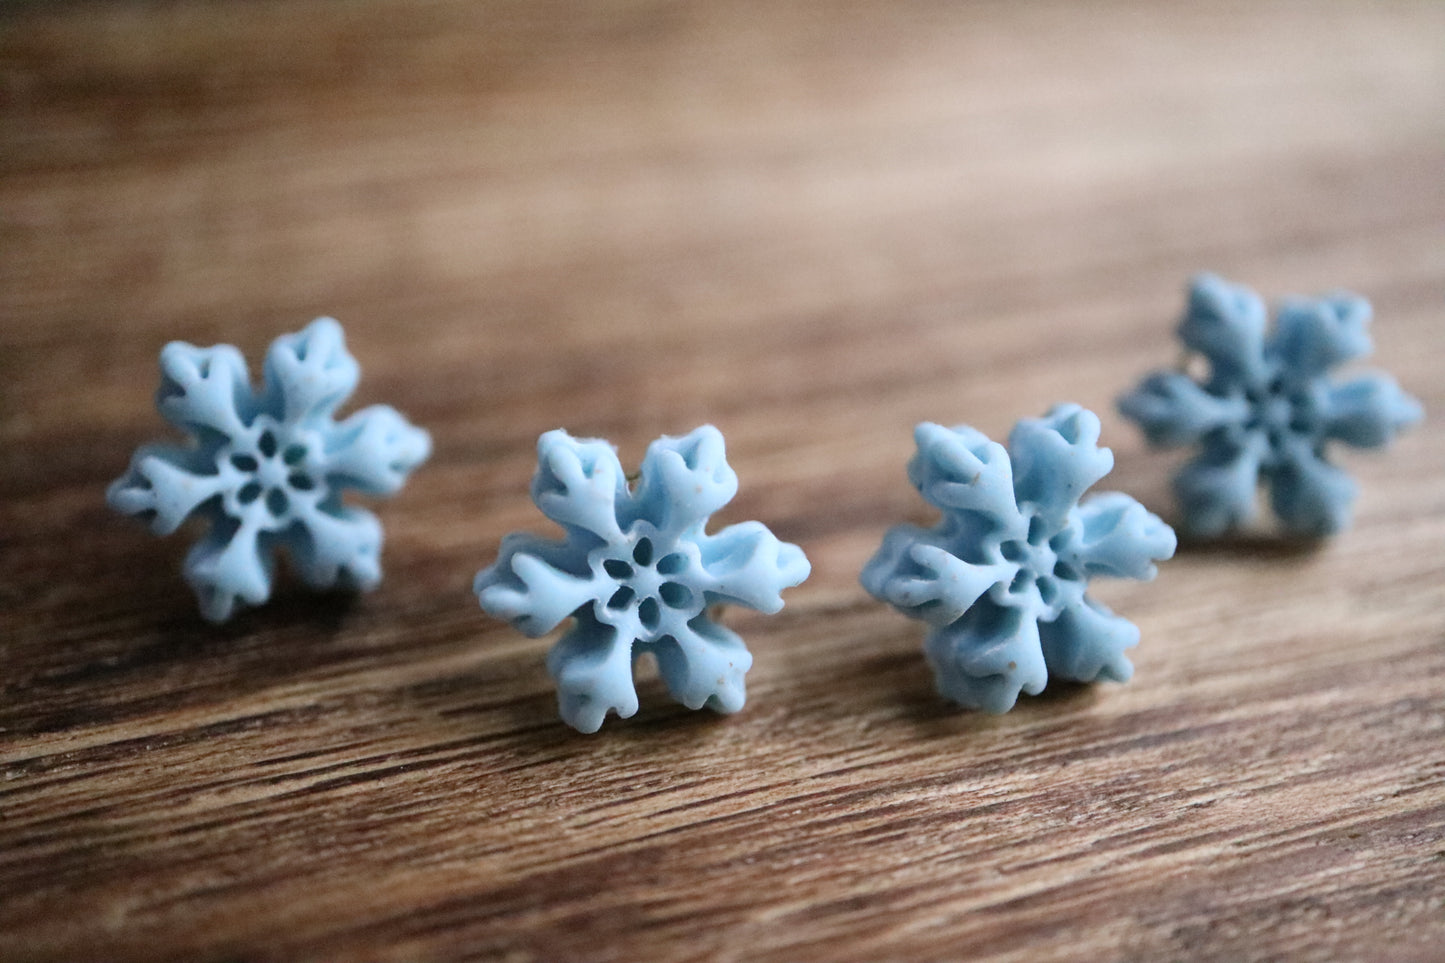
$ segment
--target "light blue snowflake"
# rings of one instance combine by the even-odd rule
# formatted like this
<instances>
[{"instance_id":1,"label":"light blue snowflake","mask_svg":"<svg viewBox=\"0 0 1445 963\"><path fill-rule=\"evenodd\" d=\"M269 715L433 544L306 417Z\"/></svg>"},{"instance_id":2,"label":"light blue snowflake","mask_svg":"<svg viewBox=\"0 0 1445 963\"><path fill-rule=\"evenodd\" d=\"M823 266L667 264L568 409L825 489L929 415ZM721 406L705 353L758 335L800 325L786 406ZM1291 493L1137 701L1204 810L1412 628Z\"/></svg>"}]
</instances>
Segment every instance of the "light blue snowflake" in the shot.
<instances>
[{"instance_id":1,"label":"light blue snowflake","mask_svg":"<svg viewBox=\"0 0 1445 963\"><path fill-rule=\"evenodd\" d=\"M520 532L504 538L498 560L477 575L474 587L483 609L532 637L545 635L570 616L574 624L548 654L548 668L557 683L560 712L566 723L583 732L597 732L610 709L626 719L639 708L631 670L636 657L651 651L670 694L692 710L707 706L724 714L740 710L745 700L744 676L753 659L739 636L709 619L709 606L733 603L771 614L782 608L781 590L803 582L811 568L799 547L781 542L760 522L736 523L711 536L703 531L711 515L733 499L739 482L726 460L723 436L707 424L682 438L661 437L648 447L635 488L630 488L613 448L604 440L579 440L558 429L541 435L531 497L544 514L566 530L566 540L554 541Z\"/></svg>"},{"instance_id":2,"label":"light blue snowflake","mask_svg":"<svg viewBox=\"0 0 1445 963\"><path fill-rule=\"evenodd\" d=\"M942 694L965 706L993 713L1007 712L1022 692L1039 694L1051 674L1076 681L1129 680L1134 668L1122 652L1138 642L1139 629L1085 594L1089 580L1098 575L1149 580L1157 573L1153 562L1171 557L1177 544L1172 529L1129 496L1118 492L1098 494L1079 505L1080 496L1113 468L1112 452L1097 445L1100 423L1093 413L1076 405L1060 405L1041 419L1021 419L1010 434L1007 450L974 429L925 423L914 429L917 452L908 464L908 476L923 498L942 512L942 520L931 529L905 524L891 529L859 579L871 595L932 626L924 646Z\"/></svg>"},{"instance_id":3,"label":"light blue snowflake","mask_svg":"<svg viewBox=\"0 0 1445 963\"><path fill-rule=\"evenodd\" d=\"M350 487L374 496L394 493L430 452L430 437L388 406L371 406L338 423L332 414L353 392L361 371L345 347L342 327L332 318L320 318L300 332L277 337L266 356L263 390L254 393L242 354L229 344L203 348L180 342L169 343L160 354L162 377L156 405L165 419L192 437L192 446L148 445L137 450L126 473L109 487L106 499L115 510L143 519L158 536L171 533L190 515L205 519L210 529L184 560L184 575L198 596L203 617L218 623L229 618L238 602L258 606L270 597L277 548L284 546L301 578L313 588L348 587L365 590L379 584L382 527L370 512L342 504L342 491Z\"/></svg>"},{"instance_id":4,"label":"light blue snowflake","mask_svg":"<svg viewBox=\"0 0 1445 963\"><path fill-rule=\"evenodd\" d=\"M1371 352L1369 302L1345 292L1316 299L1290 298L1278 306L1273 333L1268 335L1265 305L1253 291L1205 274L1192 281L1188 305L1178 333L1186 348L1209 361L1209 374L1198 382L1181 371L1155 371L1118 403L1123 414L1140 424L1151 444L1165 448L1199 444L1202 452L1183 467L1173 483L1187 531L1207 538L1255 520L1257 490L1261 482L1269 487L1273 509L1286 533L1321 537L1347 528L1357 490L1354 482L1327 459L1327 446L1334 441L1370 449L1388 444L1399 430L1420 420L1423 408L1384 373L1367 373L1339 384L1326 377L1330 369Z\"/></svg>"}]
</instances>

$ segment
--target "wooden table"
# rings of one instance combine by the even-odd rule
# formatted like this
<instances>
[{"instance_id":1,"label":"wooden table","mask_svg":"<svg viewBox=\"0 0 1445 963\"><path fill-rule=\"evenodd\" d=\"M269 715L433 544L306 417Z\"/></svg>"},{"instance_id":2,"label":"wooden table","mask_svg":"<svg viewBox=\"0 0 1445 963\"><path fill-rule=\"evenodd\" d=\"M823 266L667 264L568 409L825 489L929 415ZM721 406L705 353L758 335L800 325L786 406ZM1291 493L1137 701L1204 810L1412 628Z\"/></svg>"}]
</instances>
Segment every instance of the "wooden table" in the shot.
<instances>
[{"instance_id":1,"label":"wooden table","mask_svg":"<svg viewBox=\"0 0 1445 963\"><path fill-rule=\"evenodd\" d=\"M5 960L1075 960L1445 959L1445 6L1433 3L858 3L270 2L9 4L0 10L0 955ZM1098 594L1142 628L1131 685L1055 686L999 718L953 710L934 695L918 626L868 598L855 576L890 524L929 516L903 475L915 421L967 422L994 436L1061 399L1097 409L1118 462L1109 482L1167 515L1174 455L1149 452L1111 403L1145 369L1172 362L1185 279L1207 267L1276 295L1349 286L1375 302L1377 357L1432 413L1388 454L1342 456L1363 487L1354 530L1312 550L1260 538L1184 548L1153 584L1102 583ZM814 572L777 617L730 613L756 655L746 710L731 718L682 710L644 670L641 713L584 738L558 722L541 640L527 639L479 612L468 585L510 529L548 530L526 496L538 433L557 426L612 439L631 466L651 439L711 421L724 430L743 489L718 522L758 518L808 551ZM391 402L434 434L435 456L380 513L387 527L384 585L363 598L310 597L284 578L273 602L217 628L202 622L178 571L187 538L154 539L104 507L103 488L163 425L150 406L163 342L236 343L255 361L272 338L324 313L341 317L365 373L356 403Z\"/></svg>"}]
</instances>

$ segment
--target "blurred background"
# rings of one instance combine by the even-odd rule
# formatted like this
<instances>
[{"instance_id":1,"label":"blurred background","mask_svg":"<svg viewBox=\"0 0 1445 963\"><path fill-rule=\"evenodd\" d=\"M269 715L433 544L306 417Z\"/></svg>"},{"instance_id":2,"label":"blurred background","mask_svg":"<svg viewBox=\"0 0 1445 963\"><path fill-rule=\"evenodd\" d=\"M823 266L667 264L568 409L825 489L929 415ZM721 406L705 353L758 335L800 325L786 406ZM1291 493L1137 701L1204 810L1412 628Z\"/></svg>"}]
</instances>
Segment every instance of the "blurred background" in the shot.
<instances>
[{"instance_id":1,"label":"blurred background","mask_svg":"<svg viewBox=\"0 0 1445 963\"><path fill-rule=\"evenodd\" d=\"M499 397L541 401L525 424L504 416L520 437L563 422L594 432L687 425L739 406L818 411L870 388L921 392L907 416L974 409L1005 372L1019 412L1065 396L1101 406L1117 388L1061 349L1153 321L1149 358L1163 351L1188 273L1207 267L1274 293L1371 283L1364 260L1392 265L1400 284L1437 282L1445 87L1445 8L1433 3L992 3L317 2L9 4L0 21L0 177L0 302L10 366L65 362L105 386L105 364L151 357L158 336L257 347L319 313L338 315L360 345L386 342L421 412L451 439L493 437ZM1009 346L984 360L975 341ZM84 346L66 340L77 324L88 326Z\"/></svg>"}]
</instances>

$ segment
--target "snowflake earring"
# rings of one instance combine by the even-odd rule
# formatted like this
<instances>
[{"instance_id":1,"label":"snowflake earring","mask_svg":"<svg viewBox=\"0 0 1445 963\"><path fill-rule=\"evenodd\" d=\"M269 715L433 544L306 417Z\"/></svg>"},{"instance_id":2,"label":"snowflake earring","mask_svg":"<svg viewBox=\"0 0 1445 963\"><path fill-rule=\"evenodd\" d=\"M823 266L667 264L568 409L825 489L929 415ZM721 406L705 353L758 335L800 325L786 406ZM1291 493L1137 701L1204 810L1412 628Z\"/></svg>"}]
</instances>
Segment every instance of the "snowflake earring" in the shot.
<instances>
[{"instance_id":1,"label":"snowflake earring","mask_svg":"<svg viewBox=\"0 0 1445 963\"><path fill-rule=\"evenodd\" d=\"M710 516L734 498L739 482L726 460L722 434L707 424L682 438L661 437L648 447L636 486L630 487L612 446L603 440L579 440L558 429L541 435L531 495L539 510L566 530L559 542L520 532L504 537L498 560L477 575L474 588L483 609L531 637L543 636L570 617L574 624L549 653L547 665L557 683L560 714L568 724L585 733L597 732L609 710L627 719L639 708L631 670L636 657L651 651L670 694L689 708L734 713L745 704L744 676L753 660L739 636L710 619L710 606L736 604L771 614L782 609L781 590L804 582L811 565L798 546L778 541L759 521L732 525L711 536L704 531Z\"/></svg>"},{"instance_id":2,"label":"snowflake earring","mask_svg":"<svg viewBox=\"0 0 1445 963\"><path fill-rule=\"evenodd\" d=\"M253 392L241 352L228 344L203 349L180 341L168 344L159 355L163 375L156 404L165 419L192 437L192 446L150 445L137 450L126 473L109 487L106 500L115 510L148 522L154 534L170 534L190 515L204 519L211 528L186 557L183 573L198 596L203 617L216 623L229 618L238 602L258 606L270 597L277 548L286 547L301 579L312 588L372 588L380 582L381 524L371 513L342 503L342 492L350 487L371 495L394 494L430 452L430 436L387 406L369 407L338 423L331 417L358 384L360 367L346 350L341 325L322 317L298 333L276 338L265 359L263 390Z\"/></svg>"},{"instance_id":3,"label":"snowflake earring","mask_svg":"<svg viewBox=\"0 0 1445 963\"><path fill-rule=\"evenodd\" d=\"M917 452L908 465L909 480L944 517L931 529L905 524L891 529L859 578L870 595L931 626L924 645L941 694L967 707L1001 714L1014 706L1020 691L1038 695L1051 675L1078 681L1128 681L1134 668L1122 652L1138 643L1139 629L1085 594L1095 575L1150 580L1156 573L1155 561L1171 558L1176 546L1174 531L1127 494L1100 493L1081 503L1078 497L1113 468L1112 452L1097 445L1101 423L1093 413L1076 405L1060 405L1041 419L1021 419L1010 434L1007 449L966 425L951 429L925 422L915 429Z\"/></svg>"},{"instance_id":4,"label":"snowflake earring","mask_svg":"<svg viewBox=\"0 0 1445 963\"><path fill-rule=\"evenodd\" d=\"M1209 375L1198 381L1179 371L1155 371L1118 402L1122 413L1139 424L1151 444L1160 447L1199 445L1202 452L1182 468L1173 482L1187 532L1209 538L1255 520L1257 487L1268 486L1274 511L1286 533L1302 536L1325 536L1347 528L1357 490L1354 482L1326 458L1331 441L1364 448L1385 447L1399 431L1421 419L1422 407L1386 374L1368 373L1341 384L1326 377L1330 369L1371 352L1369 302L1341 292L1318 299L1291 298L1279 305L1272 334L1266 336L1266 308L1255 292L1208 274L1192 281L1187 309L1178 331L1182 343L1209 361Z\"/></svg>"}]
</instances>

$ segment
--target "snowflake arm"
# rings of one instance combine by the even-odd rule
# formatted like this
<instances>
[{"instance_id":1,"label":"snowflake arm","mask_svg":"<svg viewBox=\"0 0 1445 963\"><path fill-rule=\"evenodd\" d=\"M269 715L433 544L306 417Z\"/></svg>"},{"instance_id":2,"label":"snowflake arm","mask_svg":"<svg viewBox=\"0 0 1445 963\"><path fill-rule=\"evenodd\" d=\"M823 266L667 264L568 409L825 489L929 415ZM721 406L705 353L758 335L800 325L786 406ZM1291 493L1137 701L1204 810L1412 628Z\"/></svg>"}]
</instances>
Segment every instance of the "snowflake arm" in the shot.
<instances>
[{"instance_id":1,"label":"snowflake arm","mask_svg":"<svg viewBox=\"0 0 1445 963\"><path fill-rule=\"evenodd\" d=\"M760 522L741 522L710 536L704 531L710 516L736 493L737 478L727 463L721 434L709 425L684 436L659 438L648 449L635 492L630 490L614 451L605 441L573 439L563 431L546 432L539 441L532 497L542 512L563 526L566 539L553 542L523 533L505 537L498 560L478 574L474 587L484 610L532 636L546 634L571 616L575 623L549 653L548 664L557 686L562 719L581 732L596 732L609 711L627 718L638 708L630 670L634 656L652 651L671 695L685 706L733 713L746 699L743 677L753 661L739 637L709 619L710 606L737 604L772 614L782 607L781 589L803 582L810 568L800 548L777 540Z\"/></svg>"},{"instance_id":2,"label":"snowflake arm","mask_svg":"<svg viewBox=\"0 0 1445 963\"><path fill-rule=\"evenodd\" d=\"M652 648L663 680L673 698L690 709L697 710L705 706L721 713L734 713L743 707L746 695L744 675L752 665L752 656L737 633L700 616L664 638Z\"/></svg>"},{"instance_id":3,"label":"snowflake arm","mask_svg":"<svg viewBox=\"0 0 1445 963\"><path fill-rule=\"evenodd\" d=\"M1000 606L985 597L954 623L931 631L925 643L925 653L935 672L939 693L965 706L1000 715L1014 707L1020 692L1035 696L1045 688L1048 674L1041 647L1038 621L1020 609Z\"/></svg>"},{"instance_id":4,"label":"snowflake arm","mask_svg":"<svg viewBox=\"0 0 1445 963\"><path fill-rule=\"evenodd\" d=\"M1067 554L1090 576L1103 576L1148 581L1157 575L1155 560L1171 558L1177 546L1176 536L1171 528L1132 497L1119 492L1109 492L1094 496L1080 505L1069 527L1075 540Z\"/></svg>"},{"instance_id":5,"label":"snowflake arm","mask_svg":"<svg viewBox=\"0 0 1445 963\"><path fill-rule=\"evenodd\" d=\"M387 405L374 405L354 414L339 424L316 460L316 469L325 474L332 486L353 488L369 495L392 495L403 486L411 472L429 457L431 445L428 433L411 425L402 415Z\"/></svg>"},{"instance_id":6,"label":"snowflake arm","mask_svg":"<svg viewBox=\"0 0 1445 963\"><path fill-rule=\"evenodd\" d=\"M106 500L118 511L148 520L156 534L170 534L188 517L197 517L211 527L182 564L185 577L198 595L204 617L223 622L240 604L259 605L270 597L277 549L288 548L302 581L314 588L373 588L380 580L381 527L371 513L342 505L342 490L354 487L373 494L393 493L430 452L430 437L390 409L377 405L337 426L331 415L354 388L360 370L345 348L341 327L331 319L318 319L301 332L277 338L264 366L266 381L260 393L252 391L241 354L229 345L201 348L175 341L161 351L162 378L156 405L166 419L193 437L191 448L157 444L138 449L127 472L109 487Z\"/></svg>"},{"instance_id":7,"label":"snowflake arm","mask_svg":"<svg viewBox=\"0 0 1445 963\"><path fill-rule=\"evenodd\" d=\"M1182 372L1162 371L1148 375L1135 390L1123 396L1118 402L1121 413L1139 424L1151 445L1163 448L1177 447L1196 444L1212 432L1243 421L1247 418L1246 403L1241 397L1212 395Z\"/></svg>"},{"instance_id":8,"label":"snowflake arm","mask_svg":"<svg viewBox=\"0 0 1445 963\"><path fill-rule=\"evenodd\" d=\"M1085 597L1066 607L1057 619L1039 626L1043 656L1050 674L1073 681L1090 683L1103 679L1122 683L1132 679L1133 666L1123 652L1137 644L1140 632L1134 624L1114 614L1095 600Z\"/></svg>"},{"instance_id":9,"label":"snowflake arm","mask_svg":"<svg viewBox=\"0 0 1445 963\"><path fill-rule=\"evenodd\" d=\"M1399 388L1398 384L1386 374L1370 373L1328 388L1321 414L1323 436L1356 447L1371 448L1382 447L1390 443L1400 431L1419 422L1423 416L1423 409L1419 402Z\"/></svg>"},{"instance_id":10,"label":"snowflake arm","mask_svg":"<svg viewBox=\"0 0 1445 963\"><path fill-rule=\"evenodd\" d=\"M123 514L148 520L152 532L163 536L174 532L198 507L225 490L228 480L224 474L208 474L201 453L168 445L146 445L137 450L126 473L110 485L107 491L107 501L111 508Z\"/></svg>"},{"instance_id":11,"label":"snowflake arm","mask_svg":"<svg viewBox=\"0 0 1445 963\"><path fill-rule=\"evenodd\" d=\"M1008 451L968 425L951 429L932 423L922 423L916 427L914 434L917 452L908 465L908 476L925 500L961 523L981 523L998 531L1001 537L1023 537L1023 523L1015 503L1013 470Z\"/></svg>"},{"instance_id":12,"label":"snowflake arm","mask_svg":"<svg viewBox=\"0 0 1445 963\"><path fill-rule=\"evenodd\" d=\"M565 528L573 538L587 536L604 543L615 542L623 536L618 514L627 512L629 499L624 473L613 448L603 440L575 440L563 430L554 430L540 436L537 447L539 463L531 486L532 500L547 517Z\"/></svg>"},{"instance_id":13,"label":"snowflake arm","mask_svg":"<svg viewBox=\"0 0 1445 963\"><path fill-rule=\"evenodd\" d=\"M891 529L859 578L873 596L932 626L924 646L942 694L965 706L995 713L1010 710L1021 693L1038 694L1052 671L1070 679L1127 679L1132 669L1120 652L1137 641L1138 630L1086 597L1087 581L1096 576L1152 579L1156 561L1172 556L1176 542L1171 529L1127 495L1105 492L1079 506L1078 498L1112 466L1112 453L1098 446L1098 418L1078 406L1065 405L1016 425L1006 450L966 426L951 431L926 424L915 432L919 452L909 464L909 478L944 514L931 530L905 524Z\"/></svg>"},{"instance_id":14,"label":"snowflake arm","mask_svg":"<svg viewBox=\"0 0 1445 963\"><path fill-rule=\"evenodd\" d=\"M596 601L605 588L594 575L573 573L576 550L572 545L518 532L503 537L498 560L478 573L472 587L483 609L530 637L539 637L552 631L565 619L589 603Z\"/></svg>"},{"instance_id":15,"label":"snowflake arm","mask_svg":"<svg viewBox=\"0 0 1445 963\"><path fill-rule=\"evenodd\" d=\"M1319 458L1306 448L1294 451L1273 473L1270 496L1273 510L1288 530L1299 535L1318 537L1334 534L1347 528L1351 519L1351 509L1357 493L1357 486L1345 472Z\"/></svg>"},{"instance_id":16,"label":"snowflake arm","mask_svg":"<svg viewBox=\"0 0 1445 963\"><path fill-rule=\"evenodd\" d=\"M579 731L588 734L598 732L609 710L623 718L631 717L638 710L638 699L632 680L633 640L615 626L598 621L585 610L579 613L574 625L548 653L547 666L557 685L560 714L567 723Z\"/></svg>"},{"instance_id":17,"label":"snowflake arm","mask_svg":"<svg viewBox=\"0 0 1445 963\"><path fill-rule=\"evenodd\" d=\"M375 588L381 580L380 555L384 530L375 515L364 509L352 506L324 507L314 504L298 506L297 513L300 523L291 546L292 558L300 578L311 588L328 589L339 585L365 591Z\"/></svg>"},{"instance_id":18,"label":"snowflake arm","mask_svg":"<svg viewBox=\"0 0 1445 963\"><path fill-rule=\"evenodd\" d=\"M314 321L300 332L280 336L270 345L265 362L265 407L276 414L279 420L295 423L313 419L329 419L335 411L354 391L360 376L360 367L345 348L343 329L335 319L323 317Z\"/></svg>"},{"instance_id":19,"label":"snowflake arm","mask_svg":"<svg viewBox=\"0 0 1445 963\"><path fill-rule=\"evenodd\" d=\"M157 408L167 421L197 436L203 447L243 433L257 409L244 359L238 350L229 345L199 347L183 342L172 342L164 347L160 356L162 379L156 398Z\"/></svg>"},{"instance_id":20,"label":"snowflake arm","mask_svg":"<svg viewBox=\"0 0 1445 963\"><path fill-rule=\"evenodd\" d=\"M1212 363L1214 383L1233 385L1258 383L1268 377L1268 367L1265 357L1266 310L1261 298L1247 287L1231 284L1214 275L1202 273L1191 282L1188 305L1180 330L1180 338L1187 347L1198 352Z\"/></svg>"},{"instance_id":21,"label":"snowflake arm","mask_svg":"<svg viewBox=\"0 0 1445 963\"><path fill-rule=\"evenodd\" d=\"M1023 419L1018 422L1010 435L1008 450L1013 463L1015 497L1020 509L1030 505L1049 528L1058 529L1085 491L1110 472L1113 466L1112 451L1097 445L1101 426L1095 414L1076 405L1059 405L1041 419Z\"/></svg>"},{"instance_id":22,"label":"snowflake arm","mask_svg":"<svg viewBox=\"0 0 1445 963\"><path fill-rule=\"evenodd\" d=\"M1191 535L1214 538L1232 528L1250 523L1257 514L1256 495L1261 473L1261 454L1252 446L1241 449L1225 444L1215 444L1185 464L1174 478L1173 489L1182 509L1185 525Z\"/></svg>"},{"instance_id":23,"label":"snowflake arm","mask_svg":"<svg viewBox=\"0 0 1445 963\"><path fill-rule=\"evenodd\" d=\"M1369 303L1360 297L1342 293L1322 298L1289 298L1283 301L1276 314L1275 329L1269 345L1269 354L1290 377L1300 382L1307 382L1346 362L1369 354L1373 348L1367 329L1373 313Z\"/></svg>"},{"instance_id":24,"label":"snowflake arm","mask_svg":"<svg viewBox=\"0 0 1445 963\"><path fill-rule=\"evenodd\" d=\"M744 522L727 527L713 536L699 535L696 540L702 572L698 585L707 595L709 604L735 604L768 614L774 614L783 608L782 590L800 584L810 574L810 564L799 547L779 540L760 522Z\"/></svg>"},{"instance_id":25,"label":"snowflake arm","mask_svg":"<svg viewBox=\"0 0 1445 963\"><path fill-rule=\"evenodd\" d=\"M223 622L232 615L238 603L260 605L270 598L275 565L272 555L263 549L261 526L253 516L238 522L225 518L213 524L209 534L194 546L183 563L184 577L197 596L203 617L212 622Z\"/></svg>"},{"instance_id":26,"label":"snowflake arm","mask_svg":"<svg viewBox=\"0 0 1445 963\"><path fill-rule=\"evenodd\" d=\"M705 524L712 514L730 502L738 490L738 478L726 461L724 437L714 426L704 425L684 437L663 436L650 444L641 464L639 481L633 499L635 506L647 506L651 511L651 521L663 538L673 538Z\"/></svg>"},{"instance_id":27,"label":"snowflake arm","mask_svg":"<svg viewBox=\"0 0 1445 963\"><path fill-rule=\"evenodd\" d=\"M893 606L906 615L940 628L955 622L986 592L996 584L1010 582L1018 567L1004 562L992 564L971 564L950 553L947 539L933 531L910 525L901 525L887 531L881 547L861 572L860 582L871 595Z\"/></svg>"}]
</instances>

